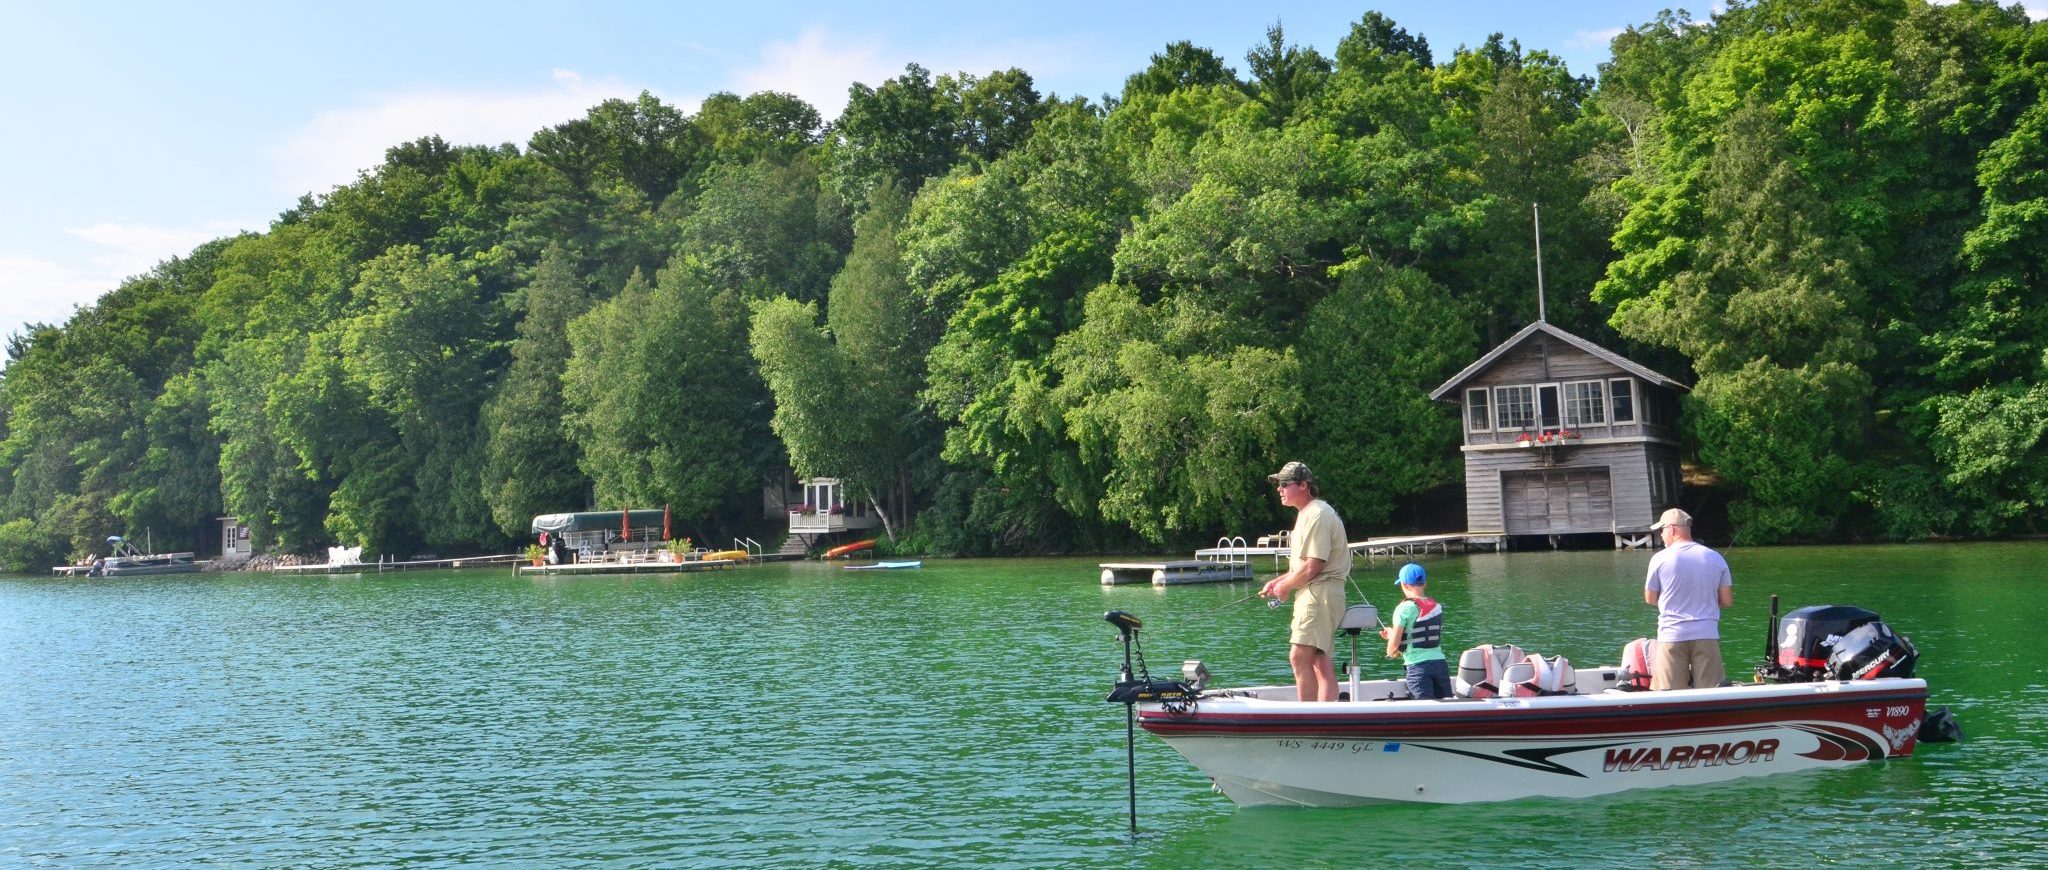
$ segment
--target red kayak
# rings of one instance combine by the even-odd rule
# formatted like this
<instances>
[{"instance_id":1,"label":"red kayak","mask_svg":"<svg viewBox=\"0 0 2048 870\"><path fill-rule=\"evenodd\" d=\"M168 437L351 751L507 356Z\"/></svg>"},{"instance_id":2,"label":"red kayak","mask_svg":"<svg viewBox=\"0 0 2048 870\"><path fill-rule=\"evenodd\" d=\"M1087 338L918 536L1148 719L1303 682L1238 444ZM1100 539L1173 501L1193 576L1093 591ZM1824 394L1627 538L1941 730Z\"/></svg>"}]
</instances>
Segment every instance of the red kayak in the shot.
<instances>
[{"instance_id":1,"label":"red kayak","mask_svg":"<svg viewBox=\"0 0 2048 870\"><path fill-rule=\"evenodd\" d=\"M856 552L870 549L877 543L877 539L866 539L845 544L828 549L825 553L825 559L841 558Z\"/></svg>"}]
</instances>

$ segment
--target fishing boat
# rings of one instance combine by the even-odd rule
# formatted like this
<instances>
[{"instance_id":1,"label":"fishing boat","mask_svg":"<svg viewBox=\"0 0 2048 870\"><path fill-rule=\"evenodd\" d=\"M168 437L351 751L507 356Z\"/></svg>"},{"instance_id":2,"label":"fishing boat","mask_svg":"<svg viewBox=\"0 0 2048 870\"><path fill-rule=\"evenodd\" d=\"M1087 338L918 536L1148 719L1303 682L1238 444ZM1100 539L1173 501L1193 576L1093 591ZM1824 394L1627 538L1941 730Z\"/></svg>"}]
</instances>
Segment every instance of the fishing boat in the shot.
<instances>
[{"instance_id":1,"label":"fishing boat","mask_svg":"<svg viewBox=\"0 0 2048 870\"><path fill-rule=\"evenodd\" d=\"M112 553L98 567L96 573L102 576L131 576L190 573L198 572L201 568L192 552L154 553L144 553L119 536L109 536L108 541Z\"/></svg>"},{"instance_id":2,"label":"fishing boat","mask_svg":"<svg viewBox=\"0 0 2048 870\"><path fill-rule=\"evenodd\" d=\"M1784 772L1830 768L1911 756L1919 739L1951 739L1959 733L1945 709L1926 717L1927 683L1911 675L1918 651L1869 611L1848 607L1810 607L1788 614L1782 641L1773 604L1771 647L1778 655L1760 667L1757 683L1647 692L1647 672L1629 664L1573 668L1565 661L1483 647L1460 656L1456 698L1414 701L1400 680L1361 680L1356 663L1357 633L1378 623L1370 604L1351 607L1342 626L1354 644L1339 702L1301 703L1291 685L1211 690L1204 663L1187 661L1178 681L1146 675L1140 649L1134 676L1129 655L1141 623L1121 610L1105 615L1125 635L1126 671L1108 700L1124 703L1136 726L1157 736L1210 777L1218 790L1240 805L1341 806L1387 802L1460 804L1537 797L1581 798L1640 788L1691 785Z\"/></svg>"}]
</instances>

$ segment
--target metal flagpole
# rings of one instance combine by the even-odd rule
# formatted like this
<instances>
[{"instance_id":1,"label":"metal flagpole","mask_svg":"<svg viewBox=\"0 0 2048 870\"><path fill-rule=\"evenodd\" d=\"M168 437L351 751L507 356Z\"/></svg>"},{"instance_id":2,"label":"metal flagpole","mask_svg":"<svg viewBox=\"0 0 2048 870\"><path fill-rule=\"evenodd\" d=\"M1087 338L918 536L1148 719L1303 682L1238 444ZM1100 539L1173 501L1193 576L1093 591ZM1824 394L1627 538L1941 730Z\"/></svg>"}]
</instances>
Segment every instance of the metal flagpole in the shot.
<instances>
[{"instance_id":1,"label":"metal flagpole","mask_svg":"<svg viewBox=\"0 0 2048 870\"><path fill-rule=\"evenodd\" d=\"M1539 303L1539 321L1547 321L1545 302L1541 253L1540 205L1532 202L1532 213L1534 220L1536 262Z\"/></svg>"}]
</instances>

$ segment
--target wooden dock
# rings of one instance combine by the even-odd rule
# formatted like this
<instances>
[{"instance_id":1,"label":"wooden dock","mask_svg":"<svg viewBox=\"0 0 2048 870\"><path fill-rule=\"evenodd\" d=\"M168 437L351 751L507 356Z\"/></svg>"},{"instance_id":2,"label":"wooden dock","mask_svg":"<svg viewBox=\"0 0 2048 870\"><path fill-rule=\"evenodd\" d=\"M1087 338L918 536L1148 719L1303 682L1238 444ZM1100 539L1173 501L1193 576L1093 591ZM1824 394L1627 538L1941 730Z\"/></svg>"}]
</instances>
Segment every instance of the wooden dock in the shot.
<instances>
[{"instance_id":1,"label":"wooden dock","mask_svg":"<svg viewBox=\"0 0 2048 870\"><path fill-rule=\"evenodd\" d=\"M524 565L517 569L518 575L622 575L683 573L733 568L748 564L748 560L715 559L678 562L647 561L627 562L607 562L599 561L536 566Z\"/></svg>"},{"instance_id":2,"label":"wooden dock","mask_svg":"<svg viewBox=\"0 0 2048 870\"><path fill-rule=\"evenodd\" d=\"M270 569L271 573L292 574L351 574L413 570L433 570L494 567L501 568L525 562L527 557L519 554L498 554L463 558L396 561L381 560L371 563L351 562L339 564L330 564L275 566Z\"/></svg>"},{"instance_id":3,"label":"wooden dock","mask_svg":"<svg viewBox=\"0 0 2048 870\"><path fill-rule=\"evenodd\" d=\"M1389 557L1410 557L1427 554L1433 551L1449 554L1454 544L1462 550L1470 548L1474 536L1468 532L1381 538L1352 543L1350 546L1354 553L1370 558Z\"/></svg>"}]
</instances>

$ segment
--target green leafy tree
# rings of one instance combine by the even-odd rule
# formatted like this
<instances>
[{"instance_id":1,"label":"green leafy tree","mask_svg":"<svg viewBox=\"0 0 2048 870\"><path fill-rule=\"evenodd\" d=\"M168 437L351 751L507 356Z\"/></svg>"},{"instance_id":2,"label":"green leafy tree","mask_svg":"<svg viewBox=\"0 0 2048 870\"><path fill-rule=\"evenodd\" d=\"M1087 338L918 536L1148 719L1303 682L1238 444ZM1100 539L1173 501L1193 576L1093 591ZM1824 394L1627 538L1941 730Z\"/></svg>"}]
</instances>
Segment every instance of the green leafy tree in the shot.
<instances>
[{"instance_id":1,"label":"green leafy tree","mask_svg":"<svg viewBox=\"0 0 2048 870\"><path fill-rule=\"evenodd\" d=\"M1426 70L1435 65L1426 38L1412 34L1381 13L1373 11L1365 13L1340 42L1335 59L1337 68L1353 74L1373 78L1389 68L1403 65Z\"/></svg>"},{"instance_id":2,"label":"green leafy tree","mask_svg":"<svg viewBox=\"0 0 2048 870\"><path fill-rule=\"evenodd\" d=\"M1983 38L1982 49L2001 62L1985 84L1984 95L2008 117L1992 117L1987 125L2003 133L1983 149L1976 163L1976 179L1983 192L1980 220L1963 234L1960 254L1968 271L1952 284L1943 316L1923 338L1930 376L1942 390L1920 400L1917 417L1931 420L1928 441L1950 491L1962 497L1962 519L1971 533L1987 535L2039 531L2041 511L2048 506L2048 451L2043 448L2044 420L2048 420L2048 396L2039 385L2048 381L2048 317L2033 294L2048 278L2040 253L2048 241L2048 139L2048 77L2038 60L2048 42L2039 26L2025 27L2009 11L2002 20L2004 39Z\"/></svg>"},{"instance_id":3,"label":"green leafy tree","mask_svg":"<svg viewBox=\"0 0 2048 870\"><path fill-rule=\"evenodd\" d=\"M1459 315L1468 307L1420 272L1360 261L1342 267L1339 287L1312 308L1297 346L1302 402L1299 454L1317 470L1325 498L1338 507L1354 531L1387 522L1402 499L1457 481L1462 471L1454 450L1461 436L1457 420L1428 399L1429 391L1477 355L1473 318Z\"/></svg>"},{"instance_id":4,"label":"green leafy tree","mask_svg":"<svg viewBox=\"0 0 2048 870\"><path fill-rule=\"evenodd\" d=\"M703 192L693 201L691 214L681 222L679 249L692 257L714 285L757 299L782 293L805 300L822 299L842 257L848 234L841 212L820 200L818 174L806 159L788 165L760 162L744 166L720 165L707 173Z\"/></svg>"},{"instance_id":5,"label":"green leafy tree","mask_svg":"<svg viewBox=\"0 0 2048 870\"><path fill-rule=\"evenodd\" d=\"M743 98L728 92L719 92L705 98L692 120L693 125L709 138L712 151L720 161L744 165L764 159L786 164L821 140L822 124L817 110L801 99L787 93L762 91Z\"/></svg>"},{"instance_id":6,"label":"green leafy tree","mask_svg":"<svg viewBox=\"0 0 2048 870\"><path fill-rule=\"evenodd\" d=\"M871 496L892 537L915 505L917 476L935 461L941 430L918 397L925 384L925 355L936 338L939 325L912 291L907 281L899 234L907 218L909 203L890 185L877 189L874 200L857 226L854 247L832 285L826 319L838 354L845 360L848 415L842 425L851 437L854 449L845 466L858 485Z\"/></svg>"},{"instance_id":7,"label":"green leafy tree","mask_svg":"<svg viewBox=\"0 0 2048 870\"><path fill-rule=\"evenodd\" d=\"M1607 243L1614 226L1583 206L1593 189L1579 167L1596 140L1580 113L1593 85L1590 78L1574 76L1555 58L1542 52L1525 53L1496 34L1477 50L1459 52L1448 65L1437 70L1438 85L1449 94L1447 122L1468 128L1477 180L1468 205L1473 222L1446 246L1444 261L1427 267L1445 285L1458 287L1480 317L1485 340L1495 344L1537 317L1534 207L1539 205L1547 287L1567 289L1552 296L1542 314L1605 341L1603 315L1580 289L1591 286L1609 255Z\"/></svg>"},{"instance_id":8,"label":"green leafy tree","mask_svg":"<svg viewBox=\"0 0 2048 870\"><path fill-rule=\"evenodd\" d=\"M1086 318L1078 330L1060 338L1052 362L1061 379L1051 395L1086 468L1103 472L1096 508L1104 518L1124 523L1152 542L1191 538L1217 528L1244 528L1271 510L1266 491L1248 482L1247 470L1268 465L1302 409L1298 367L1292 354L1229 342L1227 319L1182 297L1147 306L1133 287L1107 284L1088 295Z\"/></svg>"},{"instance_id":9,"label":"green leafy tree","mask_svg":"<svg viewBox=\"0 0 2048 870\"><path fill-rule=\"evenodd\" d=\"M152 404L145 424L147 448L128 486L109 503L124 528L172 531L175 536L168 543L177 547L197 545L201 526L210 531L220 506L219 443L210 429L209 405L205 393L205 382L196 372L188 371L171 378Z\"/></svg>"},{"instance_id":10,"label":"green leafy tree","mask_svg":"<svg viewBox=\"0 0 2048 870\"><path fill-rule=\"evenodd\" d=\"M537 132L530 141L529 150L544 164L566 175L578 188L599 189L605 179L626 182L648 202L659 202L675 192L705 158L708 137L677 109L644 92L635 100L610 99L591 109L585 117Z\"/></svg>"},{"instance_id":11,"label":"green leafy tree","mask_svg":"<svg viewBox=\"0 0 2048 870\"><path fill-rule=\"evenodd\" d=\"M349 376L394 433L404 458L396 464L411 476L393 491L413 495L400 523L356 517L348 522L349 528L403 528L429 547L442 548L490 539L493 527L483 493L484 442L478 420L486 379L492 361L491 322L474 284L447 255L423 257L417 249L402 246L365 265L357 290L366 313L342 325L341 348ZM338 496L350 496L353 504L381 503L385 496L359 492L354 483L372 469L365 462L352 469ZM361 540L370 551L385 551L369 540ZM375 468L372 474L388 479L389 469Z\"/></svg>"},{"instance_id":12,"label":"green leafy tree","mask_svg":"<svg viewBox=\"0 0 2048 870\"><path fill-rule=\"evenodd\" d=\"M574 255L558 245L545 254L524 296L524 314L511 347L512 362L494 396L481 410L487 452L482 487L499 530L508 536L523 536L533 516L585 507L591 484L578 468L576 449L564 428L565 404L562 381L571 353L568 331L570 322L591 306Z\"/></svg>"},{"instance_id":13,"label":"green leafy tree","mask_svg":"<svg viewBox=\"0 0 2048 870\"><path fill-rule=\"evenodd\" d=\"M1625 304L1617 315L1618 328L1636 338L1674 346L1692 359L1701 377L1687 406L1703 460L1711 463L1742 493L1730 510L1738 522L1738 541L1765 541L1787 536L1808 538L1833 530L1850 483L1850 462L1868 419L1869 378L1858 365L1868 354L1861 287L1852 276L1865 254L1853 237L1827 231L1829 220L1813 190L1783 156L1784 140L1762 109L1753 106L1730 117L1706 178L1703 215L1709 229L1695 242L1693 268L1674 276L1663 292ZM1775 411L1756 408L1760 403L1781 405Z\"/></svg>"},{"instance_id":14,"label":"green leafy tree","mask_svg":"<svg viewBox=\"0 0 2048 870\"><path fill-rule=\"evenodd\" d=\"M1242 82L1215 52L1184 40L1170 43L1163 53L1153 55L1148 68L1127 78L1122 94L1122 102L1129 103L1142 96L1161 97L1180 90L1217 86L1228 86L1242 90Z\"/></svg>"},{"instance_id":15,"label":"green leafy tree","mask_svg":"<svg viewBox=\"0 0 2048 870\"><path fill-rule=\"evenodd\" d=\"M595 502L603 507L666 505L704 530L734 527L748 505L758 505L758 488L764 479L780 479L783 457L760 447L770 443L768 396L748 353L748 309L739 293L714 286L702 266L679 257L650 284L635 278L618 295L570 323L572 355L563 379L569 430L581 453L580 467L593 480Z\"/></svg>"},{"instance_id":16,"label":"green leafy tree","mask_svg":"<svg viewBox=\"0 0 2048 870\"><path fill-rule=\"evenodd\" d=\"M1298 47L1287 42L1281 25L1277 22L1267 30L1265 43L1251 50L1245 59L1252 75L1251 86L1275 123L1284 123L1296 113L1296 109L1320 93L1332 70L1331 62L1313 49Z\"/></svg>"}]
</instances>

